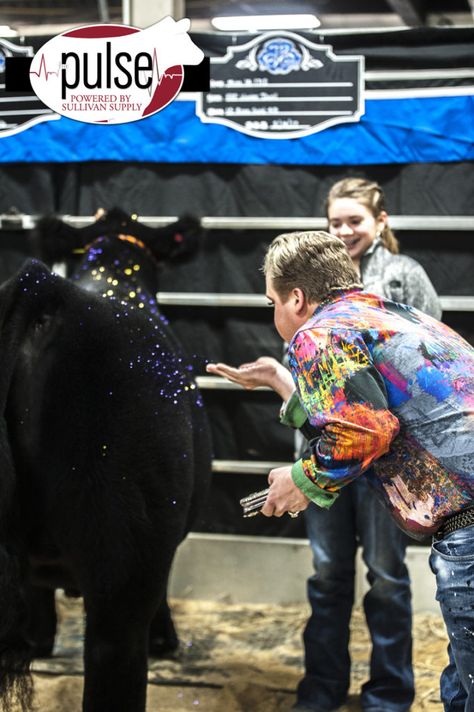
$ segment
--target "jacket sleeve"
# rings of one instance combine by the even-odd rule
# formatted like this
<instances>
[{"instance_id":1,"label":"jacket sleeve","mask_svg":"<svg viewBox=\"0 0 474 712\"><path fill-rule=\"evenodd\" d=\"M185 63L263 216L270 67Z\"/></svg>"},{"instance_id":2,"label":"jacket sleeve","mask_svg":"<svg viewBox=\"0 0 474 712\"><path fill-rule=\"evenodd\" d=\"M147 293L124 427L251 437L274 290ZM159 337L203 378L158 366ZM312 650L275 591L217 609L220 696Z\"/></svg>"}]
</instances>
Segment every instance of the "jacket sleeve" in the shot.
<instances>
[{"instance_id":1,"label":"jacket sleeve","mask_svg":"<svg viewBox=\"0 0 474 712\"><path fill-rule=\"evenodd\" d=\"M315 428L309 423L306 412L303 407L299 398L297 391L295 390L287 401L282 404L280 411L280 422L284 425L288 426L294 429L298 429L305 439L309 441L320 434L319 430Z\"/></svg>"},{"instance_id":2,"label":"jacket sleeve","mask_svg":"<svg viewBox=\"0 0 474 712\"><path fill-rule=\"evenodd\" d=\"M422 266L414 260L411 260L409 269L405 271L403 282L403 302L416 308L434 318L441 319L442 313L441 303L437 294L428 276Z\"/></svg>"},{"instance_id":3,"label":"jacket sleeve","mask_svg":"<svg viewBox=\"0 0 474 712\"><path fill-rule=\"evenodd\" d=\"M369 350L358 332L349 331L308 329L299 333L292 343L289 354L290 366L296 381L299 398L310 424L321 433L311 441L308 454L293 465L292 472L293 481L307 496L321 506L330 506L337 495L337 491L360 475L377 459L387 452L399 429L398 419L388 409L387 396L383 379L373 364Z\"/></svg>"}]
</instances>

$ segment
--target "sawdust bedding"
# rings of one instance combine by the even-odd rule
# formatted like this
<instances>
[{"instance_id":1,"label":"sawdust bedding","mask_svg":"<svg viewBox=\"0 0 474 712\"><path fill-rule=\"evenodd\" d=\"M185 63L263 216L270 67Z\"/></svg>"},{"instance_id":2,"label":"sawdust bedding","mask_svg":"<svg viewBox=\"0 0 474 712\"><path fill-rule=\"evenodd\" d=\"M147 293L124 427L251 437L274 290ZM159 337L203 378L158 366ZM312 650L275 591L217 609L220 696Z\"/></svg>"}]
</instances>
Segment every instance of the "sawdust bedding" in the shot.
<instances>
[{"instance_id":1,"label":"sawdust bedding","mask_svg":"<svg viewBox=\"0 0 474 712\"><path fill-rule=\"evenodd\" d=\"M303 661L301 636L308 611L303 605L240 605L218 602L175 599L171 603L181 642L181 649L174 659L150 661L147 712L188 712L193 709L209 712L288 712L295 700L295 689L303 670ZM53 659L34 661L35 703L37 712L80 712L83 680L82 656L83 612L81 600L57 595L60 618L59 634ZM412 712L442 712L439 697L439 675L446 662L447 639L441 615L415 614L414 637L414 659L417 693ZM353 671L349 701L340 712L356 712L360 710L358 692L368 673L369 638L361 610L356 608L352 620L351 651Z\"/></svg>"}]
</instances>

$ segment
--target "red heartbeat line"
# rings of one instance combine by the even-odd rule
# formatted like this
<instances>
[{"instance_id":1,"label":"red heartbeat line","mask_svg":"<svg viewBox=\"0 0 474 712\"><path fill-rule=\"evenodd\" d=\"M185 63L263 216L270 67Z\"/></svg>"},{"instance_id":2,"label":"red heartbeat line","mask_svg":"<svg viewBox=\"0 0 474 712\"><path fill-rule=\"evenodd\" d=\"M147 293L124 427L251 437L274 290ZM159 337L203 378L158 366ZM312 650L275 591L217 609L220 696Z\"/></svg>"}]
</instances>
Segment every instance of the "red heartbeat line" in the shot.
<instances>
[{"instance_id":1,"label":"red heartbeat line","mask_svg":"<svg viewBox=\"0 0 474 712\"><path fill-rule=\"evenodd\" d=\"M173 79L176 77L182 77L182 69L178 72L169 73L164 71L160 79L159 74L159 66L156 47L153 51L152 68L152 81L150 86L148 89L149 94L151 95L153 85L153 81L155 77L155 72L158 76L158 84L159 86L164 78ZM173 65L172 69L175 69L177 65Z\"/></svg>"},{"instance_id":2,"label":"red heartbeat line","mask_svg":"<svg viewBox=\"0 0 474 712\"><path fill-rule=\"evenodd\" d=\"M57 78L59 74L59 68L57 72L53 71L48 71L46 67L46 63L44 54L42 54L40 63L39 72L35 72L31 70L30 69L30 74L35 74L38 78L42 75L41 74L44 70L45 80L48 81L50 75L55 75Z\"/></svg>"}]
</instances>

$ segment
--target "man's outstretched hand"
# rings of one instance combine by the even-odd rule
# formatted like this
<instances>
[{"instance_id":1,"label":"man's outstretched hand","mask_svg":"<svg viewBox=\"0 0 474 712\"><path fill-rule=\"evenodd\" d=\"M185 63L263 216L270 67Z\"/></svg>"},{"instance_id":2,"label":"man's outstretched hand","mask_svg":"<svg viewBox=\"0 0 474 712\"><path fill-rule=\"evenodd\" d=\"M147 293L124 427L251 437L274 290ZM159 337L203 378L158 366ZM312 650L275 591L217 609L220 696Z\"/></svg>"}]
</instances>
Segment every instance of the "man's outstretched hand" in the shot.
<instances>
[{"instance_id":1,"label":"man's outstretched hand","mask_svg":"<svg viewBox=\"0 0 474 712\"><path fill-rule=\"evenodd\" d=\"M224 363L207 363L206 372L219 375L230 381L238 384L245 388L251 390L258 387L266 386L271 388L279 394L282 399L286 401L291 395L295 388L293 380L289 371L276 359L272 357L260 357L255 361L242 364L238 367L233 367Z\"/></svg>"}]
</instances>

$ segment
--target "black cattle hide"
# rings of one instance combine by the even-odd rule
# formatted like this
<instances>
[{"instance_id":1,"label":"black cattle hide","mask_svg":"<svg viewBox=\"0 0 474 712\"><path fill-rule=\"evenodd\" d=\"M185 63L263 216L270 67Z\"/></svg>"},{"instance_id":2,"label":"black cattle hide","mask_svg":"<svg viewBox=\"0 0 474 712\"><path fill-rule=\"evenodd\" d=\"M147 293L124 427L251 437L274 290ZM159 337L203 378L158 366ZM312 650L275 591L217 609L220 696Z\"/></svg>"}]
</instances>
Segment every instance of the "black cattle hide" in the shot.
<instances>
[{"instance_id":1,"label":"black cattle hide","mask_svg":"<svg viewBox=\"0 0 474 712\"><path fill-rule=\"evenodd\" d=\"M77 591L83 596L86 613L84 711L89 712L145 712L147 654L177 647L177 640L166 600L168 575L175 551L187 532L208 486L211 459L207 422L190 366L156 305L153 292L155 269L147 249L130 240L107 236L91 244L71 281L52 274L41 262L31 261L0 288L0 394L3 414L0 436L0 601L0 680L5 710L17 691L24 709L29 709L28 689L21 682L30 645L39 655L51 652L55 634L54 587Z\"/></svg>"}]
</instances>

